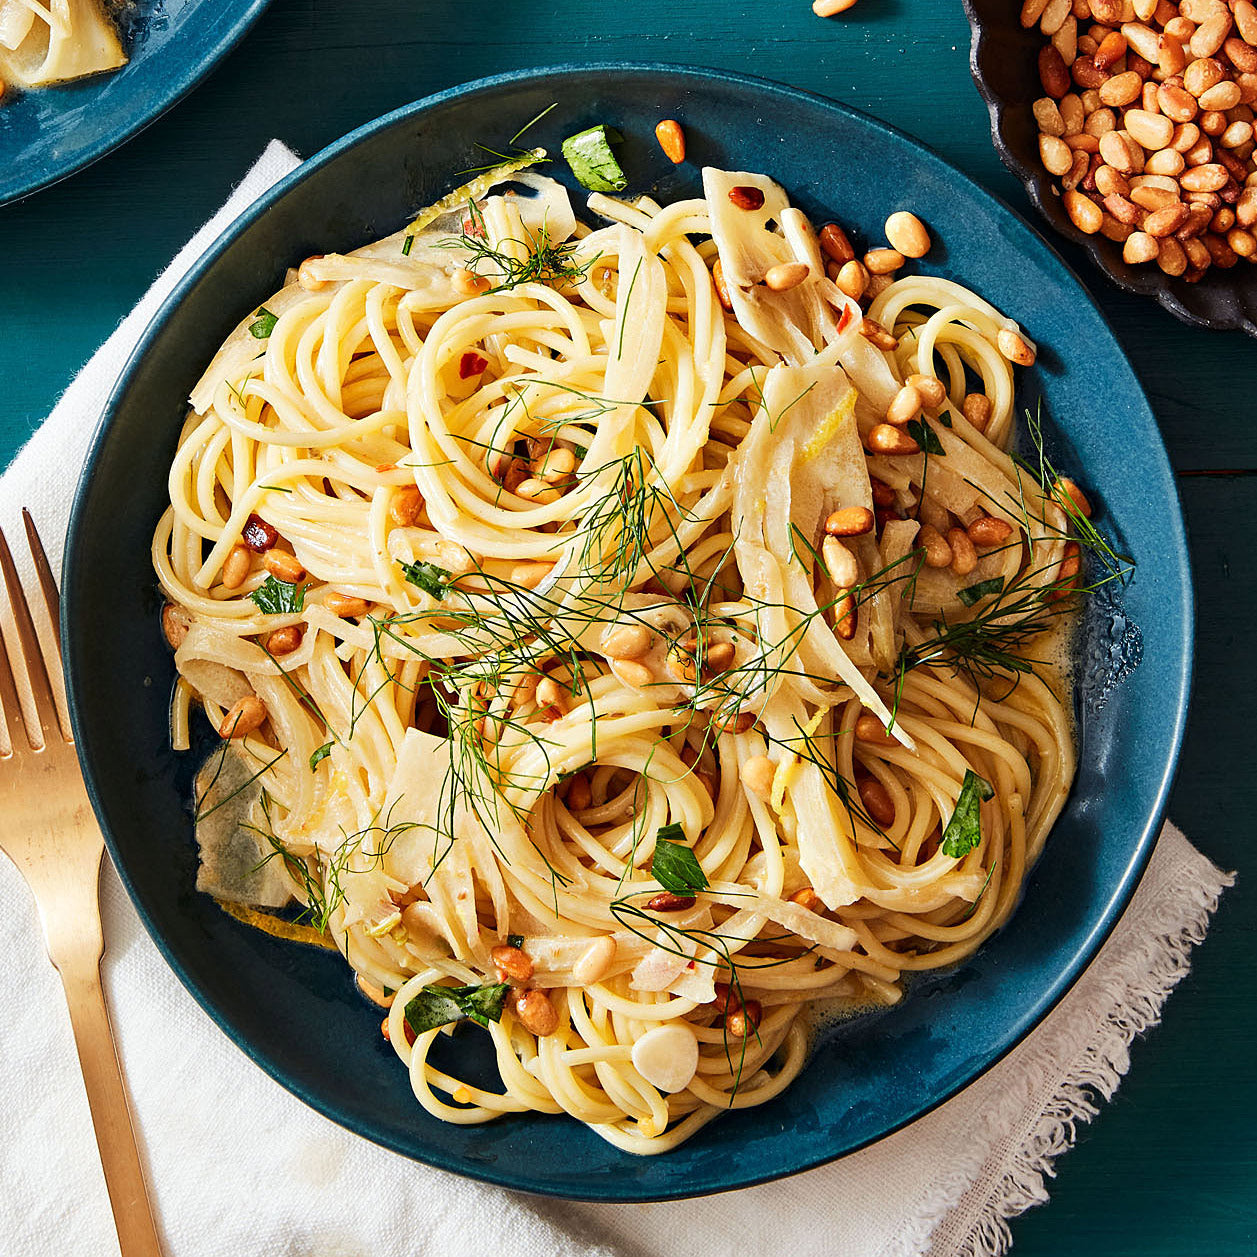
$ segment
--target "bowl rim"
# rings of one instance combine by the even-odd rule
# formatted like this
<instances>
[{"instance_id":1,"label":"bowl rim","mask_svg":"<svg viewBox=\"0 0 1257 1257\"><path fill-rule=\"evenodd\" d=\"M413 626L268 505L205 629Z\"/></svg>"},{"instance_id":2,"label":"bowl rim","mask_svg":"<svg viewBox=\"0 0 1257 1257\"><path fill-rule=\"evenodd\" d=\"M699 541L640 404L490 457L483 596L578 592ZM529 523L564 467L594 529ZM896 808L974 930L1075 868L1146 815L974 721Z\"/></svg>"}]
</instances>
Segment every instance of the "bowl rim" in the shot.
<instances>
[{"instance_id":1,"label":"bowl rim","mask_svg":"<svg viewBox=\"0 0 1257 1257\"><path fill-rule=\"evenodd\" d=\"M1238 308L1230 318L1210 318L1190 310L1172 288L1173 278L1155 269L1143 268L1147 282L1140 282L1117 273L1108 256L1112 242L1101 235L1088 235L1077 228L1064 213L1054 214L1048 206L1057 207L1057 199L1052 194L1052 176L1043 170L1029 166L1016 155L1004 138L1002 129L1005 112L1016 107L1005 102L987 83L982 63L991 34L989 23L979 17L974 0L962 0L971 33L969 64L974 83L987 108L992 143L1003 164L1022 184L1029 198L1049 227L1084 249L1104 276L1124 292L1154 300L1173 316L1190 325L1216 331L1239 331L1257 338L1257 321ZM1015 21L1016 7L1009 7L1009 22Z\"/></svg>"},{"instance_id":2,"label":"bowl rim","mask_svg":"<svg viewBox=\"0 0 1257 1257\"><path fill-rule=\"evenodd\" d=\"M269 4L271 0L235 0L241 7L224 36L203 59L192 60L164 91L155 91L150 98L141 91L139 97L143 103L133 116L93 144L87 146L64 164L47 165L34 177L24 180L18 175L10 185L0 180L0 207L18 202L79 172L128 142L171 109L199 85L222 60L238 46ZM49 91L78 83L90 85L94 80L108 81L108 74L52 85ZM146 57L133 59L113 73L124 71L131 65L147 62ZM148 83L146 74L136 86L142 88ZM23 163L19 160L16 167L20 172ZM24 154L20 151L15 156L20 159Z\"/></svg>"},{"instance_id":3,"label":"bowl rim","mask_svg":"<svg viewBox=\"0 0 1257 1257\"><path fill-rule=\"evenodd\" d=\"M62 568L63 609L61 635L70 715L88 793L119 876L150 938L186 989L229 1039L271 1078L322 1115L360 1136L409 1158L474 1179L531 1194L562 1199L642 1203L692 1198L771 1182L842 1159L893 1134L937 1109L1003 1060L1053 1011L1086 970L1126 910L1156 845L1180 757L1194 674L1195 604L1191 564L1177 483L1163 441L1152 452L1163 468L1171 507L1165 547L1181 568L1178 647L1172 678L1174 716L1167 757L1156 775L1151 809L1138 825L1131 858L1069 962L1009 1031L1006 1045L974 1066L965 1066L956 1077L900 1120L837 1151L807 1153L784 1166L761 1167L716 1186L695 1191L681 1183L658 1190L634 1191L627 1175L621 1181L628 1189L593 1193L538 1185L536 1179L490 1163L461 1160L439 1149L418 1151L399 1136L358 1130L332 1099L291 1077L230 1023L154 923L125 864L118 859L118 845L107 820L102 794L88 766L83 730L85 718L75 632L81 615L73 573L78 563L93 469L108 439L114 417L170 315L246 228L260 219L295 186L368 137L412 115L423 115L453 100L554 78L604 75L679 76L701 86L714 80L758 92L767 92L842 113L921 150L1029 233L1090 300L1084 284L1051 243L1018 213L920 140L854 107L816 93L747 74L692 65L619 60L559 63L470 80L403 105L348 132L287 174L246 208L188 269L148 323L110 393L90 443L71 509ZM1125 354L1104 311L1089 301L1124 360ZM1138 396L1153 419L1148 401L1131 367Z\"/></svg>"}]
</instances>

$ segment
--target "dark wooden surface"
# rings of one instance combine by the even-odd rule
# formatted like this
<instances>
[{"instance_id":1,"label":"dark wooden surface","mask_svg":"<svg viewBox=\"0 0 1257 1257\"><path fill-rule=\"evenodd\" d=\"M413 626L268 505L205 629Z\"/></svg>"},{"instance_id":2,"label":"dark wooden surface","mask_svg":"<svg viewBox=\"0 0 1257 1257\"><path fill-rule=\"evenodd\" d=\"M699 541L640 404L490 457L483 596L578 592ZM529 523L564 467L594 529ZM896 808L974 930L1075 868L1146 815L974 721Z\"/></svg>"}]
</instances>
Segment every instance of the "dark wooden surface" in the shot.
<instances>
[{"instance_id":1,"label":"dark wooden surface","mask_svg":"<svg viewBox=\"0 0 1257 1257\"><path fill-rule=\"evenodd\" d=\"M958 0L864 0L844 18L822 22L803 0L734 0L718 6L687 0L642 0L623 6L579 0L428 0L343 4L333 0L275 0L253 33L199 89L137 139L69 182L0 211L0 466L4 466L80 367L273 135L305 155L386 110L472 77L561 61L634 59L711 65L762 74L841 99L912 132L1026 214L1029 203L991 150L985 111L967 73L968 30ZM1062 245L1112 321L1149 394L1177 470L1195 564L1199 623L1195 700L1170 816L1214 859L1241 874L1156 1031L1133 1047L1132 1070L1116 1098L1059 1162L1050 1205L1027 1213L1013 1227L1018 1254L1138 1255L1247 1254L1257 1252L1257 999L1257 755L1257 667L1252 625L1257 606L1253 521L1257 518L1257 344L1236 333L1209 333L1185 327L1149 302L1121 295ZM1122 433L1114 432L1113 458L1122 458Z\"/></svg>"}]
</instances>

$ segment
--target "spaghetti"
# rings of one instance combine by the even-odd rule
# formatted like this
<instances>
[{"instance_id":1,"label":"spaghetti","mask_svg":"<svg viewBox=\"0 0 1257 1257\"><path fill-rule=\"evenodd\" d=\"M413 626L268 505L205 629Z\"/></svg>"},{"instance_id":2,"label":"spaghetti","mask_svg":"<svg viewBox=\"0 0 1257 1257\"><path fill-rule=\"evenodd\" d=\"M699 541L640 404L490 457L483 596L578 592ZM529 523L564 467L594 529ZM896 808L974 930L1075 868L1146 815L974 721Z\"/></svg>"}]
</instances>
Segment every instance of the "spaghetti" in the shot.
<instances>
[{"instance_id":1,"label":"spaghetti","mask_svg":"<svg viewBox=\"0 0 1257 1257\"><path fill-rule=\"evenodd\" d=\"M1083 496L1045 467L1033 476L1007 452L1014 433L1012 364L1000 344L1028 345L1014 324L962 285L920 274L883 283L864 309L834 284L813 228L770 178L707 169L702 198L667 205L591 196L596 230L578 222L560 185L515 168L504 191L489 175L401 233L350 254L308 258L283 289L239 325L198 384L169 474L170 503L152 543L179 674L172 720L176 747L188 747L189 704L197 700L225 739L201 778L201 814L235 798L270 882L254 903L303 902L387 1013L384 1027L425 1110L445 1121L474 1124L521 1111L570 1114L630 1153L669 1150L724 1110L766 1103L805 1063L809 1008L897 1001L903 974L956 963L1005 921L1075 772L1069 722L1062 703L1025 654L1070 603L1090 526ZM491 1034L503 1090L483 1089L442 1070L432 1044L462 1017Z\"/></svg>"}]
</instances>

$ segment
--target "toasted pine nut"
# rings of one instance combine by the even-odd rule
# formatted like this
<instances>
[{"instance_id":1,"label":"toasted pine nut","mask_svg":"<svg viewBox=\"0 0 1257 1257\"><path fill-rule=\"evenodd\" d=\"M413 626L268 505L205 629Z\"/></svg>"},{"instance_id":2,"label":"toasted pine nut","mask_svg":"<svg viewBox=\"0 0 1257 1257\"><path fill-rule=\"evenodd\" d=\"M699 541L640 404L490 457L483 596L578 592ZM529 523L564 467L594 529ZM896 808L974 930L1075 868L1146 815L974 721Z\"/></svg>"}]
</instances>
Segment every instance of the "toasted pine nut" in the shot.
<instances>
[{"instance_id":1,"label":"toasted pine nut","mask_svg":"<svg viewBox=\"0 0 1257 1257\"><path fill-rule=\"evenodd\" d=\"M819 244L827 257L842 266L856 257L855 251L845 231L839 224L831 222L821 228L818 237Z\"/></svg>"},{"instance_id":2,"label":"toasted pine nut","mask_svg":"<svg viewBox=\"0 0 1257 1257\"><path fill-rule=\"evenodd\" d=\"M963 399L961 409L966 420L977 430L984 433L993 415L993 404L987 395L979 393L969 393Z\"/></svg>"},{"instance_id":3,"label":"toasted pine nut","mask_svg":"<svg viewBox=\"0 0 1257 1257\"><path fill-rule=\"evenodd\" d=\"M902 268L906 259L899 251L889 248L878 248L866 252L863 259L865 267L871 274L882 275L889 275Z\"/></svg>"},{"instance_id":4,"label":"toasted pine nut","mask_svg":"<svg viewBox=\"0 0 1257 1257\"><path fill-rule=\"evenodd\" d=\"M653 643L654 635L648 625L639 624L613 625L604 630L601 639L602 652L610 659L623 660L632 660L639 659L647 653Z\"/></svg>"},{"instance_id":5,"label":"toasted pine nut","mask_svg":"<svg viewBox=\"0 0 1257 1257\"><path fill-rule=\"evenodd\" d=\"M330 591L323 600L323 606L330 612L340 618L356 618L365 615L369 607L368 602L364 599Z\"/></svg>"},{"instance_id":6,"label":"toasted pine nut","mask_svg":"<svg viewBox=\"0 0 1257 1257\"><path fill-rule=\"evenodd\" d=\"M947 389L941 380L934 376L917 373L909 375L906 383L914 388L920 397L923 405L927 408L932 410L940 408L947 401Z\"/></svg>"},{"instance_id":7,"label":"toasted pine nut","mask_svg":"<svg viewBox=\"0 0 1257 1257\"><path fill-rule=\"evenodd\" d=\"M1078 512L1085 518L1090 518L1092 514L1092 507L1090 501L1075 481L1068 477L1060 476L1056 481L1055 488L1058 499L1063 494L1068 497Z\"/></svg>"},{"instance_id":8,"label":"toasted pine nut","mask_svg":"<svg viewBox=\"0 0 1257 1257\"><path fill-rule=\"evenodd\" d=\"M913 384L909 383L903 385L895 395L888 407L886 415L887 422L897 427L904 427L919 415L922 405L922 396Z\"/></svg>"},{"instance_id":9,"label":"toasted pine nut","mask_svg":"<svg viewBox=\"0 0 1257 1257\"><path fill-rule=\"evenodd\" d=\"M263 556L263 567L279 581L289 584L296 584L305 574L305 568L294 555L282 550L272 549Z\"/></svg>"},{"instance_id":10,"label":"toasted pine nut","mask_svg":"<svg viewBox=\"0 0 1257 1257\"><path fill-rule=\"evenodd\" d=\"M917 540L925 552L925 561L927 566L938 569L949 567L952 563L953 553L950 544L939 530L930 524L923 524L919 531Z\"/></svg>"},{"instance_id":11,"label":"toasted pine nut","mask_svg":"<svg viewBox=\"0 0 1257 1257\"><path fill-rule=\"evenodd\" d=\"M486 277L481 276L466 268L459 268L454 271L451 280L455 292L463 296L474 296L486 292L491 286L491 281Z\"/></svg>"},{"instance_id":12,"label":"toasted pine nut","mask_svg":"<svg viewBox=\"0 0 1257 1257\"><path fill-rule=\"evenodd\" d=\"M806 264L797 262L788 262L771 267L764 276L764 283L770 290L778 292L788 291L802 284L809 277L810 269Z\"/></svg>"},{"instance_id":13,"label":"toasted pine nut","mask_svg":"<svg viewBox=\"0 0 1257 1257\"><path fill-rule=\"evenodd\" d=\"M538 1037L544 1037L554 1032L559 1022L558 1014L547 994L536 989L518 993L515 997L514 1004L516 1015L523 1026L531 1033Z\"/></svg>"},{"instance_id":14,"label":"toasted pine nut","mask_svg":"<svg viewBox=\"0 0 1257 1257\"><path fill-rule=\"evenodd\" d=\"M920 499L917 508L917 517L921 523L930 525L936 529L940 534L944 534L952 525L952 517L949 511L935 498L927 496Z\"/></svg>"},{"instance_id":15,"label":"toasted pine nut","mask_svg":"<svg viewBox=\"0 0 1257 1257\"><path fill-rule=\"evenodd\" d=\"M809 885L802 888L789 896L789 901L799 905L809 912L822 913L826 910L826 906L814 889Z\"/></svg>"},{"instance_id":16,"label":"toasted pine nut","mask_svg":"<svg viewBox=\"0 0 1257 1257\"><path fill-rule=\"evenodd\" d=\"M835 284L843 294L857 301L864 295L869 283L869 273L862 262L853 259L842 264L834 280Z\"/></svg>"},{"instance_id":17,"label":"toasted pine nut","mask_svg":"<svg viewBox=\"0 0 1257 1257\"><path fill-rule=\"evenodd\" d=\"M244 737L260 728L267 718L267 711L261 700L253 695L248 695L238 700L226 713L218 729L220 737L232 739Z\"/></svg>"},{"instance_id":18,"label":"toasted pine nut","mask_svg":"<svg viewBox=\"0 0 1257 1257\"><path fill-rule=\"evenodd\" d=\"M1077 575L1080 569L1080 548L1076 542L1068 542L1065 547L1057 576L1058 581L1070 580Z\"/></svg>"},{"instance_id":19,"label":"toasted pine nut","mask_svg":"<svg viewBox=\"0 0 1257 1257\"><path fill-rule=\"evenodd\" d=\"M914 259L924 257L929 251L932 243L927 229L917 216L907 211L898 211L889 215L885 225L885 232L887 239L894 249L906 257Z\"/></svg>"},{"instance_id":20,"label":"toasted pine nut","mask_svg":"<svg viewBox=\"0 0 1257 1257\"><path fill-rule=\"evenodd\" d=\"M576 456L573 450L560 447L549 451L534 466L533 470L541 479L552 485L565 479L574 472L576 465Z\"/></svg>"},{"instance_id":21,"label":"toasted pine nut","mask_svg":"<svg viewBox=\"0 0 1257 1257\"><path fill-rule=\"evenodd\" d=\"M771 759L763 755L749 757L742 765L740 771L741 780L748 790L762 799L768 800L771 793L776 767Z\"/></svg>"},{"instance_id":22,"label":"toasted pine nut","mask_svg":"<svg viewBox=\"0 0 1257 1257\"><path fill-rule=\"evenodd\" d=\"M272 656L282 656L293 652L300 646L303 638L303 628L299 625L290 625L271 631L266 640L266 649Z\"/></svg>"},{"instance_id":23,"label":"toasted pine nut","mask_svg":"<svg viewBox=\"0 0 1257 1257\"><path fill-rule=\"evenodd\" d=\"M968 537L975 545L986 548L1001 545L1009 539L1013 531L1012 526L1004 520L988 515L980 517L969 524L967 531Z\"/></svg>"},{"instance_id":24,"label":"toasted pine nut","mask_svg":"<svg viewBox=\"0 0 1257 1257\"><path fill-rule=\"evenodd\" d=\"M897 745L897 740L887 731L878 717L870 713L865 712L858 717L855 724L855 736L858 741L887 747Z\"/></svg>"},{"instance_id":25,"label":"toasted pine nut","mask_svg":"<svg viewBox=\"0 0 1257 1257\"><path fill-rule=\"evenodd\" d=\"M733 306L727 285L725 280L721 261L718 257L712 266L712 277L718 300L723 309L727 311L733 311Z\"/></svg>"},{"instance_id":26,"label":"toasted pine nut","mask_svg":"<svg viewBox=\"0 0 1257 1257\"><path fill-rule=\"evenodd\" d=\"M655 132L657 140L664 153L673 164L679 164L684 161L686 153L686 137L680 123L673 119L666 119L656 125Z\"/></svg>"},{"instance_id":27,"label":"toasted pine nut","mask_svg":"<svg viewBox=\"0 0 1257 1257\"><path fill-rule=\"evenodd\" d=\"M678 895L665 891L654 895L644 904L646 911L661 912L681 911L693 907L696 901L695 896L691 895Z\"/></svg>"},{"instance_id":28,"label":"toasted pine nut","mask_svg":"<svg viewBox=\"0 0 1257 1257\"><path fill-rule=\"evenodd\" d=\"M824 532L831 537L846 537L863 535L872 531L875 523L874 513L869 508L856 506L838 509L831 513L825 521Z\"/></svg>"},{"instance_id":29,"label":"toasted pine nut","mask_svg":"<svg viewBox=\"0 0 1257 1257\"><path fill-rule=\"evenodd\" d=\"M872 497L875 505L883 507L894 507L896 500L895 490L883 481L874 476L869 476Z\"/></svg>"},{"instance_id":30,"label":"toasted pine nut","mask_svg":"<svg viewBox=\"0 0 1257 1257\"><path fill-rule=\"evenodd\" d=\"M957 527L948 531L947 540L953 550L952 569L958 576L966 576L973 572L977 565L977 556L974 544L965 530Z\"/></svg>"},{"instance_id":31,"label":"toasted pine nut","mask_svg":"<svg viewBox=\"0 0 1257 1257\"><path fill-rule=\"evenodd\" d=\"M707 646L703 662L705 670L714 673L727 671L735 661L736 655L735 647L730 642L716 642Z\"/></svg>"},{"instance_id":32,"label":"toasted pine nut","mask_svg":"<svg viewBox=\"0 0 1257 1257\"><path fill-rule=\"evenodd\" d=\"M534 966L532 959L520 948L510 945L499 945L491 949L490 957L499 973L500 980L510 979L516 982L523 982L532 977Z\"/></svg>"},{"instance_id":33,"label":"toasted pine nut","mask_svg":"<svg viewBox=\"0 0 1257 1257\"><path fill-rule=\"evenodd\" d=\"M756 721L756 716L753 712L745 711L738 711L724 716L716 712L709 712L709 723L713 731L720 733L742 734L749 731L754 725Z\"/></svg>"},{"instance_id":34,"label":"toasted pine nut","mask_svg":"<svg viewBox=\"0 0 1257 1257\"><path fill-rule=\"evenodd\" d=\"M694 684L697 680L697 663L693 655L680 644L674 644L666 651L666 666L669 673L678 681L688 684Z\"/></svg>"},{"instance_id":35,"label":"toasted pine nut","mask_svg":"<svg viewBox=\"0 0 1257 1257\"><path fill-rule=\"evenodd\" d=\"M850 640L854 637L858 624L858 611L854 598L850 593L846 592L836 599L833 608L835 633L841 640Z\"/></svg>"},{"instance_id":36,"label":"toasted pine nut","mask_svg":"<svg viewBox=\"0 0 1257 1257\"><path fill-rule=\"evenodd\" d=\"M817 16L827 18L849 10L856 4L858 0L813 0L812 9Z\"/></svg>"},{"instance_id":37,"label":"toasted pine nut","mask_svg":"<svg viewBox=\"0 0 1257 1257\"><path fill-rule=\"evenodd\" d=\"M630 688L640 689L654 682L654 675L650 668L638 662L629 660L611 660L611 669L614 675Z\"/></svg>"},{"instance_id":38,"label":"toasted pine nut","mask_svg":"<svg viewBox=\"0 0 1257 1257\"><path fill-rule=\"evenodd\" d=\"M729 1012L725 1020L725 1029L730 1037L737 1039L745 1039L756 1031L762 1016L762 1007L759 1001L749 1000L744 1003L742 1007ZM821 0L815 2L825 4L842 3L849 7L853 0Z\"/></svg>"},{"instance_id":39,"label":"toasted pine nut","mask_svg":"<svg viewBox=\"0 0 1257 1257\"><path fill-rule=\"evenodd\" d=\"M328 281L321 280L315 277L312 270L311 264L322 259L322 255L313 255L303 260L298 269L298 282L300 287L307 291L317 291L328 286Z\"/></svg>"},{"instance_id":40,"label":"toasted pine nut","mask_svg":"<svg viewBox=\"0 0 1257 1257\"><path fill-rule=\"evenodd\" d=\"M876 347L886 352L893 350L898 346L898 338L875 320L866 317L862 320L859 330L861 335L867 339Z\"/></svg>"},{"instance_id":41,"label":"toasted pine nut","mask_svg":"<svg viewBox=\"0 0 1257 1257\"><path fill-rule=\"evenodd\" d=\"M569 692L550 676L544 676L538 683L536 690L536 701L539 708L546 708L555 709L564 714L568 709L570 696Z\"/></svg>"},{"instance_id":42,"label":"toasted pine nut","mask_svg":"<svg viewBox=\"0 0 1257 1257\"><path fill-rule=\"evenodd\" d=\"M556 564L544 562L526 562L517 564L511 569L509 580L514 585L530 589L535 589L550 575Z\"/></svg>"},{"instance_id":43,"label":"toasted pine nut","mask_svg":"<svg viewBox=\"0 0 1257 1257\"><path fill-rule=\"evenodd\" d=\"M403 486L392 496L389 506L389 515L394 524L400 527L409 527L415 525L424 506L422 495L416 486Z\"/></svg>"},{"instance_id":44,"label":"toasted pine nut","mask_svg":"<svg viewBox=\"0 0 1257 1257\"><path fill-rule=\"evenodd\" d=\"M224 588L236 589L245 581L251 567L251 551L243 545L235 545L229 552L220 573L220 581Z\"/></svg>"},{"instance_id":45,"label":"toasted pine nut","mask_svg":"<svg viewBox=\"0 0 1257 1257\"><path fill-rule=\"evenodd\" d=\"M826 536L822 546L822 557L831 580L838 589L848 589L859 581L859 566L855 555L836 536Z\"/></svg>"},{"instance_id":46,"label":"toasted pine nut","mask_svg":"<svg viewBox=\"0 0 1257 1257\"><path fill-rule=\"evenodd\" d=\"M167 603L163 608L161 615L161 625L164 636L171 648L177 650L187 636L190 622L186 611L172 603Z\"/></svg>"},{"instance_id":47,"label":"toasted pine nut","mask_svg":"<svg viewBox=\"0 0 1257 1257\"><path fill-rule=\"evenodd\" d=\"M585 773L577 772L566 780L565 787L564 802L569 811L573 812L587 810L592 805L592 795L589 781Z\"/></svg>"},{"instance_id":48,"label":"toasted pine nut","mask_svg":"<svg viewBox=\"0 0 1257 1257\"><path fill-rule=\"evenodd\" d=\"M572 975L575 982L580 985L589 985L599 981L609 970L614 960L617 950L617 944L615 938L609 935L596 938L577 960L573 966Z\"/></svg>"},{"instance_id":49,"label":"toasted pine nut","mask_svg":"<svg viewBox=\"0 0 1257 1257\"><path fill-rule=\"evenodd\" d=\"M1033 365L1037 356L1035 349L1020 335L1010 327L1002 327L997 336L997 347L1004 357L1015 364L1025 366Z\"/></svg>"},{"instance_id":50,"label":"toasted pine nut","mask_svg":"<svg viewBox=\"0 0 1257 1257\"><path fill-rule=\"evenodd\" d=\"M857 777L857 788L863 805L870 818L880 827L886 828L894 824L896 813L893 799L884 785L876 777L862 774Z\"/></svg>"},{"instance_id":51,"label":"toasted pine nut","mask_svg":"<svg viewBox=\"0 0 1257 1257\"><path fill-rule=\"evenodd\" d=\"M547 505L556 501L562 496L559 490L537 478L527 478L516 487L515 492L518 496L540 505Z\"/></svg>"},{"instance_id":52,"label":"toasted pine nut","mask_svg":"<svg viewBox=\"0 0 1257 1257\"><path fill-rule=\"evenodd\" d=\"M884 423L875 426L868 435L868 446L873 452L894 455L913 454L920 451L920 446L907 432L892 425Z\"/></svg>"}]
</instances>

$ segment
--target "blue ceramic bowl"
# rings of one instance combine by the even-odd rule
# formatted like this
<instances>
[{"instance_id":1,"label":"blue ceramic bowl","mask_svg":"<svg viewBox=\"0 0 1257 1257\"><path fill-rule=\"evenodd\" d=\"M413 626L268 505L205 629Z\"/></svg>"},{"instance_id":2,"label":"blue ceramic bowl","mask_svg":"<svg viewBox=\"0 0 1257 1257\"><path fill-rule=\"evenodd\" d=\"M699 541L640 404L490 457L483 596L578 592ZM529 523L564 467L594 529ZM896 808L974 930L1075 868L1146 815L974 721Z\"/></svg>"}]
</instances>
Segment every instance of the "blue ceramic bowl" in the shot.
<instances>
[{"instance_id":1,"label":"blue ceramic bowl","mask_svg":"<svg viewBox=\"0 0 1257 1257\"><path fill-rule=\"evenodd\" d=\"M887 1134L954 1094L1015 1045L1055 1004L1095 953L1130 897L1156 837L1182 733L1191 671L1192 609L1188 562L1176 489L1151 411L1106 322L1050 247L1006 208L918 144L865 116L815 96L741 76L659 66L572 66L483 80L401 109L329 147L258 201L199 262L157 315L113 395L88 460L73 513L64 572L64 639L76 734L91 793L115 861L152 936L194 996L260 1067L327 1116L388 1147L444 1168L532 1192L616 1202L683 1197L747 1185L829 1161ZM284 270L310 253L346 250L393 230L456 183L454 173L483 162L476 144L498 145L553 102L558 104L528 138L555 151L563 136L600 121L620 127L633 188L667 199L695 193L702 163L771 173L816 220L833 215L874 242L889 211L910 205L934 230L930 268L968 284L1021 321L1042 347L1037 367L1019 375L1020 404L1044 407L1055 460L1080 473L1101 509L1100 522L1140 564L1120 603L1090 612L1078 704L1080 776L1010 925L961 968L918 984L898 1009L843 1025L823 1040L802 1077L772 1104L726 1115L669 1156L636 1160L562 1117L514 1117L479 1128L443 1125L424 1114L340 957L277 941L237 923L193 890L196 859L188 811L194 759L168 750L167 705L174 670L158 629L149 547L190 386L234 322L279 287ZM662 116L684 121L691 160L674 169L656 148L652 129ZM492 1079L484 1035L469 1029L447 1045L462 1065Z\"/></svg>"},{"instance_id":2,"label":"blue ceramic bowl","mask_svg":"<svg viewBox=\"0 0 1257 1257\"><path fill-rule=\"evenodd\" d=\"M119 71L25 93L0 105L0 204L22 197L79 170L135 135L199 82L240 39L264 8L268 0L138 0L128 8L121 30L123 46L131 60Z\"/></svg>"}]
</instances>

